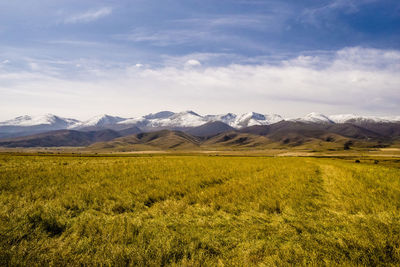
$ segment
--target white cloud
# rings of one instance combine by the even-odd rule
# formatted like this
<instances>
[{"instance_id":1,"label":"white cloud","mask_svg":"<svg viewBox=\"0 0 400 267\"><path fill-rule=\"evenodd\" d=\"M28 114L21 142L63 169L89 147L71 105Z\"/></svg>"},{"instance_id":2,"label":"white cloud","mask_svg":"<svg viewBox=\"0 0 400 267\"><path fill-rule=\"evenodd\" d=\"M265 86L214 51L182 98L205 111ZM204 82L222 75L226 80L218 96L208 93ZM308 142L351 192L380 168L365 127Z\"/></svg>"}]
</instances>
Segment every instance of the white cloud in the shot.
<instances>
[{"instance_id":1,"label":"white cloud","mask_svg":"<svg viewBox=\"0 0 400 267\"><path fill-rule=\"evenodd\" d=\"M285 116L293 116L315 111L331 114L336 113L354 113L376 115L400 115L400 85L399 66L400 51L371 49L354 47L340 50L330 55L302 55L278 64L232 64L224 66L215 66L199 65L195 68L174 65L155 68L137 68L134 63L131 67L112 69L94 69L86 70L82 66L82 71L87 77L83 80L62 79L39 73L9 73L5 70L0 69L0 104L3 110L3 116L12 111L29 114L29 109L42 108L41 113L51 112L62 115L89 116L100 107L106 113L134 115L166 109L179 110L193 109L201 113L244 112L249 110L279 113Z\"/></svg>"},{"instance_id":2,"label":"white cloud","mask_svg":"<svg viewBox=\"0 0 400 267\"><path fill-rule=\"evenodd\" d=\"M180 28L185 27L192 27L206 31L222 29L228 27L228 28L245 29L273 32L283 30L286 19L291 16L293 11L286 5L280 3L276 6L271 7L268 13L261 15L252 14L250 15L236 14L218 15L185 19L181 19L173 20Z\"/></svg>"},{"instance_id":3,"label":"white cloud","mask_svg":"<svg viewBox=\"0 0 400 267\"><path fill-rule=\"evenodd\" d=\"M195 59L190 59L186 61L185 66L188 67L197 67L201 66L201 65L200 61L199 61Z\"/></svg>"},{"instance_id":4,"label":"white cloud","mask_svg":"<svg viewBox=\"0 0 400 267\"><path fill-rule=\"evenodd\" d=\"M112 8L108 7L104 7L102 8L88 11L84 13L73 15L69 17L64 20L64 23L68 24L81 23L85 23L94 21L106 16L110 15L112 12Z\"/></svg>"},{"instance_id":5,"label":"white cloud","mask_svg":"<svg viewBox=\"0 0 400 267\"><path fill-rule=\"evenodd\" d=\"M311 24L320 28L321 24L321 20L325 20L331 16L336 12L341 12L349 14L357 13L361 6L367 5L374 2L376 2L379 0L334 0L328 2L324 5L312 8L308 8L304 9L300 17L300 20L305 23Z\"/></svg>"},{"instance_id":6,"label":"white cloud","mask_svg":"<svg viewBox=\"0 0 400 267\"><path fill-rule=\"evenodd\" d=\"M269 47L265 45L246 37L238 35L233 32L228 33L220 29L212 28L208 28L186 27L182 26L182 28L178 29L155 30L148 28L135 28L132 32L125 34L117 34L112 37L115 39L129 41L136 43L144 43L158 47L174 47L176 50L176 46L185 45L212 44L214 47L217 42L219 46L225 47L228 52L233 45L237 48L242 48L255 51L270 52Z\"/></svg>"},{"instance_id":7,"label":"white cloud","mask_svg":"<svg viewBox=\"0 0 400 267\"><path fill-rule=\"evenodd\" d=\"M233 46L254 50L263 51L270 51L265 43L262 44L245 35L240 34L240 30L246 30L275 33L280 33L286 29L286 25L287 19L291 16L293 11L285 4L279 4L276 6L271 6L270 11L262 15L250 15L234 14L201 16L191 18L170 20L166 22L166 27L161 27L147 26L134 28L131 32L122 34L115 34L113 37L118 40L125 40L137 43L146 43L154 46L163 47L183 45L195 45L209 43L215 47L216 42L223 47L230 48Z\"/></svg>"},{"instance_id":8,"label":"white cloud","mask_svg":"<svg viewBox=\"0 0 400 267\"><path fill-rule=\"evenodd\" d=\"M156 46L165 46L185 44L198 42L199 40L203 40L213 38L211 33L203 31L185 30L181 29L177 30L172 29L170 30L158 31L154 31L149 29L143 28L137 28L132 33L115 35L114 38L121 40L126 40L134 42L145 42L150 43Z\"/></svg>"},{"instance_id":9,"label":"white cloud","mask_svg":"<svg viewBox=\"0 0 400 267\"><path fill-rule=\"evenodd\" d=\"M28 64L32 71L36 71L40 70L40 67L38 63L34 62L31 62Z\"/></svg>"}]
</instances>

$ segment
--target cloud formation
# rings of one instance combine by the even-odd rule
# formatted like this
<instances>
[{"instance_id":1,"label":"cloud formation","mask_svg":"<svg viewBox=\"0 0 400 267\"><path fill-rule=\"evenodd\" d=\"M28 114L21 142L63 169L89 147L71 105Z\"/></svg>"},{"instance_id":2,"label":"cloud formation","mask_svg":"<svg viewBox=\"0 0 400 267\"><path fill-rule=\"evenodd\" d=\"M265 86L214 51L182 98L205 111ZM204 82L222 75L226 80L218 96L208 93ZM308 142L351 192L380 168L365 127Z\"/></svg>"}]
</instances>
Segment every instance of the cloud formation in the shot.
<instances>
[{"instance_id":1,"label":"cloud formation","mask_svg":"<svg viewBox=\"0 0 400 267\"><path fill-rule=\"evenodd\" d=\"M64 23L69 24L82 23L86 23L94 21L107 16L111 14L112 12L112 8L108 7L103 7L95 10L91 10L84 13L72 15L73 16L67 17L64 21Z\"/></svg>"},{"instance_id":2,"label":"cloud formation","mask_svg":"<svg viewBox=\"0 0 400 267\"><path fill-rule=\"evenodd\" d=\"M377 115L400 115L400 97L399 93L400 83L399 73L400 52L396 50L383 50L352 47L339 50L330 54L302 55L273 64L267 62L262 64L232 64L225 66L208 66L195 64L199 60L192 58L190 60L196 68L187 67L188 60L180 66L151 67L144 65L139 68L135 65L112 69L91 68L81 67L85 79L74 80L55 77L45 73L8 73L0 70L0 92L4 97L1 102L2 109L6 109L9 104L25 106L30 102L39 103L47 99L42 111L36 113L51 112L62 115L89 116L103 112L131 116L164 109L180 110L193 109L201 113L244 112L251 110L268 113L273 112L288 116L303 114L313 111L324 112L328 114L341 113L353 113ZM14 97L18 96L18 101L9 101ZM39 104L35 109L41 109Z\"/></svg>"},{"instance_id":3,"label":"cloud formation","mask_svg":"<svg viewBox=\"0 0 400 267\"><path fill-rule=\"evenodd\" d=\"M190 60L186 61L185 66L190 67L197 67L201 66L201 62L195 59L188 59Z\"/></svg>"},{"instance_id":4,"label":"cloud formation","mask_svg":"<svg viewBox=\"0 0 400 267\"><path fill-rule=\"evenodd\" d=\"M322 25L321 21L325 20L330 19L335 16L339 13L346 14L353 14L359 12L361 7L378 1L376 0L334 0L320 6L309 8L304 9L300 17L300 21L319 27Z\"/></svg>"}]
</instances>

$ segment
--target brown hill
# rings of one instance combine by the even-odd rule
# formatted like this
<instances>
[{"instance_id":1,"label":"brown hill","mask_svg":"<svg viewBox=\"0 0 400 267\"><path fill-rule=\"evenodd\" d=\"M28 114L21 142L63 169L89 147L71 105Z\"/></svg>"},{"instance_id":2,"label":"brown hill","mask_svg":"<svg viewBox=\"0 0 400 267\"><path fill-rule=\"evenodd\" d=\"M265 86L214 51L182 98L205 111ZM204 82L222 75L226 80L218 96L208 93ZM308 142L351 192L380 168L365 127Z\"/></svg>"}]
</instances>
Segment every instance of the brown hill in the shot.
<instances>
[{"instance_id":1,"label":"brown hill","mask_svg":"<svg viewBox=\"0 0 400 267\"><path fill-rule=\"evenodd\" d=\"M294 146L301 146L306 144L315 142L342 143L353 140L353 144L362 144L374 146L383 146L390 145L394 137L399 135L396 124L390 125L385 123L385 127L375 124L369 126L370 130L361 126L347 123L343 124L322 124L287 121L282 121L271 125L248 127L240 130L240 132L260 135L265 136L272 140L272 141L279 142L283 145Z\"/></svg>"},{"instance_id":2,"label":"brown hill","mask_svg":"<svg viewBox=\"0 0 400 267\"><path fill-rule=\"evenodd\" d=\"M152 150L183 149L181 150L190 149L199 149L200 139L185 133L177 131L162 130L157 132L141 133L124 137L118 138L108 142L102 142L94 144L89 147L90 149L99 150L126 151L145 150Z\"/></svg>"},{"instance_id":3,"label":"brown hill","mask_svg":"<svg viewBox=\"0 0 400 267\"><path fill-rule=\"evenodd\" d=\"M208 139L202 143L202 146L206 148L217 148L215 149L222 148L262 148L272 144L273 142L267 138L263 136L252 134L246 133L242 133L235 131L230 132L222 133Z\"/></svg>"},{"instance_id":4,"label":"brown hill","mask_svg":"<svg viewBox=\"0 0 400 267\"><path fill-rule=\"evenodd\" d=\"M0 142L0 147L50 147L73 146L86 146L91 144L95 142L108 141L116 138L121 136L119 133L111 130L107 130L87 132L83 132L71 130L58 130L24 137L20 137L7 139L2 139Z\"/></svg>"},{"instance_id":5,"label":"brown hill","mask_svg":"<svg viewBox=\"0 0 400 267\"><path fill-rule=\"evenodd\" d=\"M200 126L187 129L185 132L192 135L202 137L209 137L214 136L221 133L235 130L234 128L224 123L219 121L214 121L216 122L209 122L205 124Z\"/></svg>"},{"instance_id":6,"label":"brown hill","mask_svg":"<svg viewBox=\"0 0 400 267\"><path fill-rule=\"evenodd\" d=\"M158 150L167 150L228 149L294 148L320 150L338 150L350 147L385 147L400 143L400 124L392 123L371 123L360 125L356 125L348 123L340 124L322 124L287 121L282 121L271 125L247 127L238 131L221 122L213 122L197 127L182 129L186 132L174 130L162 130L154 132L141 133L138 127L127 128L119 131L109 130L91 131L87 132L68 130L55 131L23 137L4 139L0 140L0 146L7 147L46 147L69 146L89 146L88 149L113 151Z\"/></svg>"}]
</instances>

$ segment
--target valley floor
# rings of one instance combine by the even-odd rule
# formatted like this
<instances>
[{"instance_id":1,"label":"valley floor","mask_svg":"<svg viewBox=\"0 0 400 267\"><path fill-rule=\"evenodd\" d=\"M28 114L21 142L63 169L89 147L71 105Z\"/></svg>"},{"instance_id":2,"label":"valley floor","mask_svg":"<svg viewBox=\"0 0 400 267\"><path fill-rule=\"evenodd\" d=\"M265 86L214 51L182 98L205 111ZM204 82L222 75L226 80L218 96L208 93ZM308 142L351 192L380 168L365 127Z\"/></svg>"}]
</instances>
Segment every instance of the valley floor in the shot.
<instances>
[{"instance_id":1,"label":"valley floor","mask_svg":"<svg viewBox=\"0 0 400 267\"><path fill-rule=\"evenodd\" d=\"M394 151L382 151L384 157L358 157L359 163L355 163L355 155L349 154L343 158L283 157L248 156L239 154L219 156L213 153L187 155L155 154L116 155L112 156L86 155L0 154L0 265L133 265L148 266L171 265L197 266L310 265L400 265L400 159L387 156Z\"/></svg>"}]
</instances>

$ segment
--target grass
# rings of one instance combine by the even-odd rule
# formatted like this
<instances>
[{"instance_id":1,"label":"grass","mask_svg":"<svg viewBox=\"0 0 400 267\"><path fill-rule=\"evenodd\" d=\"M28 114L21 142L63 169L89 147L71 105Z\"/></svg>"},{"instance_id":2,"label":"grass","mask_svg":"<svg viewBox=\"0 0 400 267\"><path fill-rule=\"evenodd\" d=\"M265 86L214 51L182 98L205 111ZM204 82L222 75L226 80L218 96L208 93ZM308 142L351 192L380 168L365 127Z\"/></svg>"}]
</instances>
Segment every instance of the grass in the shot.
<instances>
[{"instance_id":1,"label":"grass","mask_svg":"<svg viewBox=\"0 0 400 267\"><path fill-rule=\"evenodd\" d=\"M0 265L131 265L152 266L169 265L200 266L341 265L400 265L400 168L397 162L384 164L368 161L358 164L353 161L339 159L280 157L219 157L203 155L146 155L131 157L104 157L0 155Z\"/></svg>"}]
</instances>

